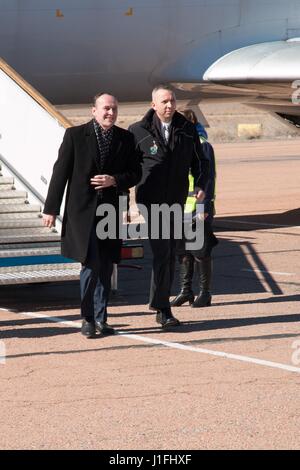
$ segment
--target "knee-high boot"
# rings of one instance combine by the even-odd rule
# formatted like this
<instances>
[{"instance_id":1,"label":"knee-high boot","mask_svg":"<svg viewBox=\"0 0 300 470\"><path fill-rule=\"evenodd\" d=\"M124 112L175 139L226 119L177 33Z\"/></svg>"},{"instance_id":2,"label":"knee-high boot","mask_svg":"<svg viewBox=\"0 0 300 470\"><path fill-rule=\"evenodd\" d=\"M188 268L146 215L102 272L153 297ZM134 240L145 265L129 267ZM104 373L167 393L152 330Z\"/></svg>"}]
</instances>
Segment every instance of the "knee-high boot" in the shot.
<instances>
[{"instance_id":1,"label":"knee-high boot","mask_svg":"<svg viewBox=\"0 0 300 470\"><path fill-rule=\"evenodd\" d=\"M193 308L204 307L211 305L211 289L212 267L212 261L211 257L207 257L199 260L195 260L196 271L198 275L200 290L198 295L192 305Z\"/></svg>"},{"instance_id":2,"label":"knee-high boot","mask_svg":"<svg viewBox=\"0 0 300 470\"><path fill-rule=\"evenodd\" d=\"M194 269L194 257L191 255L185 255L179 259L180 265L180 284L181 290L177 297L169 304L172 306L180 306L186 302L193 303L194 299L194 295L192 289L192 284Z\"/></svg>"}]
</instances>

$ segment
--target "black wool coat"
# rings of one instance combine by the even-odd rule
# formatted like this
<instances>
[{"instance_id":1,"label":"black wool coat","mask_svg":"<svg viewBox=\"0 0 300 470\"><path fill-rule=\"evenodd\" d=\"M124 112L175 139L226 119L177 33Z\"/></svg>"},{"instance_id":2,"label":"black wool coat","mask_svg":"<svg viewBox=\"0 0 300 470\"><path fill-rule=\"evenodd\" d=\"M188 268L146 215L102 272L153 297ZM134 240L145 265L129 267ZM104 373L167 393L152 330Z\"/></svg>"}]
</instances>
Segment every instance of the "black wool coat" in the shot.
<instances>
[{"instance_id":1,"label":"black wool coat","mask_svg":"<svg viewBox=\"0 0 300 470\"><path fill-rule=\"evenodd\" d=\"M65 208L63 219L61 240L62 254L67 257L78 261L84 264L87 254L91 230L95 224L96 209L100 202L111 204L117 209L119 202L119 196L124 191L137 184L141 177L141 168L135 148L134 138L128 131L116 126L113 127L113 136L110 153L101 172L99 168L99 150L92 120L86 124L70 128L66 130L63 141L59 150L58 158L54 165L44 209L44 214L58 215L66 185L67 185ZM97 191L90 185L90 178L98 174L107 174L115 177L117 186L103 189L101 202L98 200ZM105 243L110 252L113 262L119 262L121 246L120 240L103 240L98 243Z\"/></svg>"},{"instance_id":2,"label":"black wool coat","mask_svg":"<svg viewBox=\"0 0 300 470\"><path fill-rule=\"evenodd\" d=\"M187 197L189 184L188 178L190 170L194 178L195 185L205 190L208 179L209 167L209 162L203 151L195 126L181 114L175 111L171 125L171 133L169 145L165 144L160 132L157 127L154 109L150 109L142 120L130 126L129 130L134 134L137 150L141 160L143 173L140 183L136 186L136 202L146 205L166 203L170 205L176 203L183 206Z\"/></svg>"}]
</instances>

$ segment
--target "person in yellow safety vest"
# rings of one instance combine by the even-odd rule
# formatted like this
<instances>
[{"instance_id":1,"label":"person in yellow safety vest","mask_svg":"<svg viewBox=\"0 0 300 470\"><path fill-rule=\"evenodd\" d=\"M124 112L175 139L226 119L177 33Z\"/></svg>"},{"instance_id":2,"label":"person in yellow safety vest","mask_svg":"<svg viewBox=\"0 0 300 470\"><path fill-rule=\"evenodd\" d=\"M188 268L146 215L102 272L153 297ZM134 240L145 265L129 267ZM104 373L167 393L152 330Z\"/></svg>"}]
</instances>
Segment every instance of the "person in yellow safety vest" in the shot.
<instances>
[{"instance_id":1,"label":"person in yellow safety vest","mask_svg":"<svg viewBox=\"0 0 300 470\"><path fill-rule=\"evenodd\" d=\"M177 253L180 266L180 284L181 290L171 303L172 306L180 306L188 301L193 308L210 306L212 298L211 293L212 269L212 262L211 253L212 249L218 242L213 233L212 224L215 213L215 190L216 170L215 157L213 147L207 140L207 134L203 126L197 120L195 113L192 110L188 109L181 112L186 118L195 124L203 150L210 162L209 179L205 189L204 210L205 217L204 230L204 243L203 247L198 253L187 251L185 247L185 242L179 241L177 248ZM184 213L192 213L196 211L196 206L197 202L194 193L194 181L192 175L189 175L189 193L185 205ZM192 287L194 271L198 273L199 287L199 292L197 298L195 299Z\"/></svg>"},{"instance_id":2,"label":"person in yellow safety vest","mask_svg":"<svg viewBox=\"0 0 300 470\"><path fill-rule=\"evenodd\" d=\"M195 197L194 184L194 179L192 175L190 173L189 176L189 191L188 196L185 203L184 212L187 213L193 213L196 209L196 205L197 201Z\"/></svg>"}]
</instances>

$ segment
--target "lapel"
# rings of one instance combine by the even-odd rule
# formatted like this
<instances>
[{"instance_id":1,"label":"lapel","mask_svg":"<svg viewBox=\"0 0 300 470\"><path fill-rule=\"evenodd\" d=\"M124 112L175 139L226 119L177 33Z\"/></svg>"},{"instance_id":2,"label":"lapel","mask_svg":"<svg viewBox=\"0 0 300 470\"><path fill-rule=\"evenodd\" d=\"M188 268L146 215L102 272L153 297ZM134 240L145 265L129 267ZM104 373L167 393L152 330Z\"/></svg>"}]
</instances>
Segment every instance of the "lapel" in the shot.
<instances>
[{"instance_id":1,"label":"lapel","mask_svg":"<svg viewBox=\"0 0 300 470\"><path fill-rule=\"evenodd\" d=\"M88 151L88 153L92 161L93 160L94 161L98 171L100 171L99 162L99 153L97 140L94 129L93 122L94 121L89 121L86 125L86 136Z\"/></svg>"},{"instance_id":2,"label":"lapel","mask_svg":"<svg viewBox=\"0 0 300 470\"><path fill-rule=\"evenodd\" d=\"M172 130L173 134L171 142L173 147L172 149L173 151L176 147L181 141L181 137L184 132L184 129L187 122L186 119L177 112L175 112L175 114L173 118L173 128Z\"/></svg>"}]
</instances>

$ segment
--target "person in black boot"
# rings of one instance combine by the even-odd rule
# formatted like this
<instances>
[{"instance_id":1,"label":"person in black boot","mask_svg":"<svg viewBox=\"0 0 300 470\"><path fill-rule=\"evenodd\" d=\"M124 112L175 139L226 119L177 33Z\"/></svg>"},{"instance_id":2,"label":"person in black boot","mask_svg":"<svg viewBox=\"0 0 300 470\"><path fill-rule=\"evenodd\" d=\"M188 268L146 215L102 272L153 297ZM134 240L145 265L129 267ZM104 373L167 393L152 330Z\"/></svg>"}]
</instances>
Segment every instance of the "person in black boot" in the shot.
<instances>
[{"instance_id":1,"label":"person in black boot","mask_svg":"<svg viewBox=\"0 0 300 470\"><path fill-rule=\"evenodd\" d=\"M187 302L191 305L194 301L194 294L192 289L192 285L194 270L194 256L188 253L184 254L186 255L181 255L178 257L180 268L179 272L181 289L180 293L170 302L171 306L180 306Z\"/></svg>"},{"instance_id":2,"label":"person in black boot","mask_svg":"<svg viewBox=\"0 0 300 470\"><path fill-rule=\"evenodd\" d=\"M207 133L201 124L197 122L197 118L195 114L192 110L188 109L181 113L190 121L195 124L203 150L210 163L209 178L205 188L204 209L205 218L204 227L204 246L197 252L187 251L185 247L185 242L179 241L177 244L177 254L180 267L179 268L180 284L181 290L171 303L172 306L180 306L187 302L194 308L209 306L211 305L211 290L212 264L211 253L212 249L218 242L213 233L212 226L213 219L215 212L214 204L215 194L215 183L216 175L215 160L213 148L207 141ZM192 196L194 188L194 180L190 174L189 180L190 184L189 189L190 196L187 198L185 206L185 213L195 213L197 201ZM195 301L192 287L194 270L197 274L199 285L199 293Z\"/></svg>"},{"instance_id":3,"label":"person in black boot","mask_svg":"<svg viewBox=\"0 0 300 470\"><path fill-rule=\"evenodd\" d=\"M192 305L193 308L204 307L211 305L211 289L212 267L212 260L210 256L199 259L195 258L195 264L196 272L198 276L200 289L199 293Z\"/></svg>"}]
</instances>

